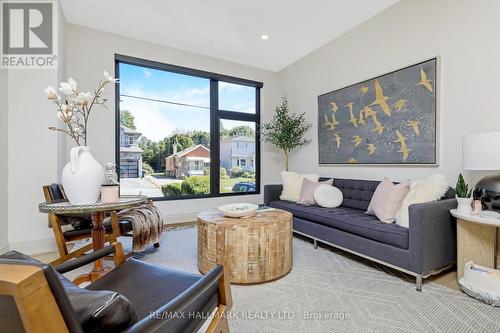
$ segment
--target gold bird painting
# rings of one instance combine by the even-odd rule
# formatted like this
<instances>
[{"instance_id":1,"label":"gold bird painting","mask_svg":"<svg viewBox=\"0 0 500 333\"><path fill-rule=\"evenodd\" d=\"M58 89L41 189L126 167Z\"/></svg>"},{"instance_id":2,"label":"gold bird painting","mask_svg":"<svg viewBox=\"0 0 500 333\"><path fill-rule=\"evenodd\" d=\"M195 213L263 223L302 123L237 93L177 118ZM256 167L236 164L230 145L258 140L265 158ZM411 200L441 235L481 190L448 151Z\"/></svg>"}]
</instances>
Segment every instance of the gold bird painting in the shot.
<instances>
[{"instance_id":1,"label":"gold bird painting","mask_svg":"<svg viewBox=\"0 0 500 333\"><path fill-rule=\"evenodd\" d=\"M409 151L410 153L411 151L407 146L406 141L406 137L397 130L396 131L397 140L393 141L396 143L399 143L400 145L400 150L397 151L402 153L402 161L405 162L409 155Z\"/></svg>"},{"instance_id":2,"label":"gold bird painting","mask_svg":"<svg viewBox=\"0 0 500 333\"><path fill-rule=\"evenodd\" d=\"M353 106L354 102L351 102L345 105L348 109L350 113L350 120L347 122L354 124L352 125L356 128L358 128L358 125L357 120L353 113Z\"/></svg>"},{"instance_id":3,"label":"gold bird painting","mask_svg":"<svg viewBox=\"0 0 500 333\"><path fill-rule=\"evenodd\" d=\"M349 163L351 163L354 164L359 162L357 160L353 158L350 158L346 161Z\"/></svg>"},{"instance_id":4,"label":"gold bird painting","mask_svg":"<svg viewBox=\"0 0 500 333\"><path fill-rule=\"evenodd\" d=\"M359 145L360 143L361 145L362 139L361 141L361 136L357 135L354 135L353 138L354 139L350 141L355 144L353 146L355 147Z\"/></svg>"},{"instance_id":5,"label":"gold bird painting","mask_svg":"<svg viewBox=\"0 0 500 333\"><path fill-rule=\"evenodd\" d=\"M401 111L404 107L405 106L407 101L404 99L400 99L394 103L393 106L395 107L396 111Z\"/></svg>"},{"instance_id":6,"label":"gold bird painting","mask_svg":"<svg viewBox=\"0 0 500 333\"><path fill-rule=\"evenodd\" d=\"M330 111L331 109L332 113L336 113L338 109L338 107L336 103L335 102L331 102L330 105Z\"/></svg>"},{"instance_id":7,"label":"gold bird painting","mask_svg":"<svg viewBox=\"0 0 500 333\"><path fill-rule=\"evenodd\" d=\"M415 120L411 120L407 121L407 126L412 128L416 135L416 136L420 136L420 132L419 128L420 122Z\"/></svg>"},{"instance_id":8,"label":"gold bird painting","mask_svg":"<svg viewBox=\"0 0 500 333\"><path fill-rule=\"evenodd\" d=\"M369 155L373 155L374 154L376 150L376 146L373 144L368 144L367 147L368 153Z\"/></svg>"},{"instance_id":9,"label":"gold bird painting","mask_svg":"<svg viewBox=\"0 0 500 333\"><path fill-rule=\"evenodd\" d=\"M374 105L378 105L387 116L391 116L391 113L390 108L386 101L390 98L386 96L384 96L382 87L377 79L374 80L375 94L375 101L370 104L370 106Z\"/></svg>"},{"instance_id":10,"label":"gold bird painting","mask_svg":"<svg viewBox=\"0 0 500 333\"><path fill-rule=\"evenodd\" d=\"M338 133L334 133L335 139L333 140L337 142L336 143L337 149L339 149L341 143L341 139L342 139L340 135Z\"/></svg>"},{"instance_id":11,"label":"gold bird painting","mask_svg":"<svg viewBox=\"0 0 500 333\"><path fill-rule=\"evenodd\" d=\"M419 85L421 85L425 87L429 92L432 92L433 90L431 83L431 79L430 81L427 77L427 75L423 69L420 69L420 82L416 84Z\"/></svg>"},{"instance_id":12,"label":"gold bird painting","mask_svg":"<svg viewBox=\"0 0 500 333\"><path fill-rule=\"evenodd\" d=\"M366 94L369 90L370 89L366 86L362 86L359 90L359 93L362 95Z\"/></svg>"}]
</instances>

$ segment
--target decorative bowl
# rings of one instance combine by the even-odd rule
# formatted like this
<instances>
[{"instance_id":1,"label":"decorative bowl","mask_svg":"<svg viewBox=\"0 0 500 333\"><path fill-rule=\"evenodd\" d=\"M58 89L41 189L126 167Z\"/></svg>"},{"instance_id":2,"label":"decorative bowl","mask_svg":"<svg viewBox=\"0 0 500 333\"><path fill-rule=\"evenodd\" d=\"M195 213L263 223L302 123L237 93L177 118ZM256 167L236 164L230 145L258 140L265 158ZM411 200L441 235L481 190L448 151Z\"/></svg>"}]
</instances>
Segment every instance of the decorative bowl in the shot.
<instances>
[{"instance_id":1,"label":"decorative bowl","mask_svg":"<svg viewBox=\"0 0 500 333\"><path fill-rule=\"evenodd\" d=\"M258 205L254 204L246 203L237 203L233 204L229 204L221 206L220 205L217 209L222 212L225 216L230 217L240 218L243 217L249 217L254 216L258 208Z\"/></svg>"}]
</instances>

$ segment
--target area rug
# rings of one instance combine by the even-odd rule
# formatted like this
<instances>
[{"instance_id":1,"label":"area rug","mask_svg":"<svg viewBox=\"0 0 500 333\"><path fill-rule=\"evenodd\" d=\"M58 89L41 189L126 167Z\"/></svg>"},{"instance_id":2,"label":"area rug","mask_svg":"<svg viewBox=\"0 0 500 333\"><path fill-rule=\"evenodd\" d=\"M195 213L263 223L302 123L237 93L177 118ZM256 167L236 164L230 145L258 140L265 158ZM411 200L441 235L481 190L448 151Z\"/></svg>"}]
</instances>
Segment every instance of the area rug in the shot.
<instances>
[{"instance_id":1,"label":"area rug","mask_svg":"<svg viewBox=\"0 0 500 333\"><path fill-rule=\"evenodd\" d=\"M448 288L432 282L424 282L422 293L415 290L414 279L385 267L332 248L314 248L310 242L299 238L294 238L293 248L294 254L292 271L286 276L276 281L257 285L232 285L233 307L229 320L231 332L253 333L262 332L302 332L306 333L335 332L500 332L500 309L492 307L469 297L460 291ZM196 227L177 230L167 230L162 236L160 249L150 249L134 256L148 262L197 273L197 258ZM124 246L127 247L130 240L124 238Z\"/></svg>"}]
</instances>

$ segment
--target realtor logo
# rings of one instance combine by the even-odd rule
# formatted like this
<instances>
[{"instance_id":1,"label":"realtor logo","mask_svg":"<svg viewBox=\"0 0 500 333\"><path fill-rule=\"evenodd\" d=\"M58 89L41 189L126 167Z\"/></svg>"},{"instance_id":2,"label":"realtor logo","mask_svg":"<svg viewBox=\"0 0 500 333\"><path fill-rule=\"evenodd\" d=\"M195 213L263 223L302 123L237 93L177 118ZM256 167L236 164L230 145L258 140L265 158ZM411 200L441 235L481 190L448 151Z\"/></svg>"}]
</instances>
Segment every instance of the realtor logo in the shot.
<instances>
[{"instance_id":1,"label":"realtor logo","mask_svg":"<svg viewBox=\"0 0 500 333\"><path fill-rule=\"evenodd\" d=\"M34 2L6 1L2 1L2 52L1 67L6 68L55 68L57 63L57 57L55 53L56 48L55 43L55 33L56 13L54 9L55 5L52 1Z\"/></svg>"}]
</instances>

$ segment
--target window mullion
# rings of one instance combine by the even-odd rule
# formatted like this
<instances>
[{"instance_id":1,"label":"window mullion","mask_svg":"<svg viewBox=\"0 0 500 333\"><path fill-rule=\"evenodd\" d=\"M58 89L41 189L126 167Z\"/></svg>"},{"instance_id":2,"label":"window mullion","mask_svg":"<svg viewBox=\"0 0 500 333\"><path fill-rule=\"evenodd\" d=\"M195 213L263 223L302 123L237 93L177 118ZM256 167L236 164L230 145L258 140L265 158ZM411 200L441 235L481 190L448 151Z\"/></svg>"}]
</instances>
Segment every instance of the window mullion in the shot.
<instances>
[{"instance_id":1,"label":"window mullion","mask_svg":"<svg viewBox=\"0 0 500 333\"><path fill-rule=\"evenodd\" d=\"M218 196L220 191L220 130L218 106L218 81L211 78L210 83L210 146L210 192L212 196Z\"/></svg>"}]
</instances>

